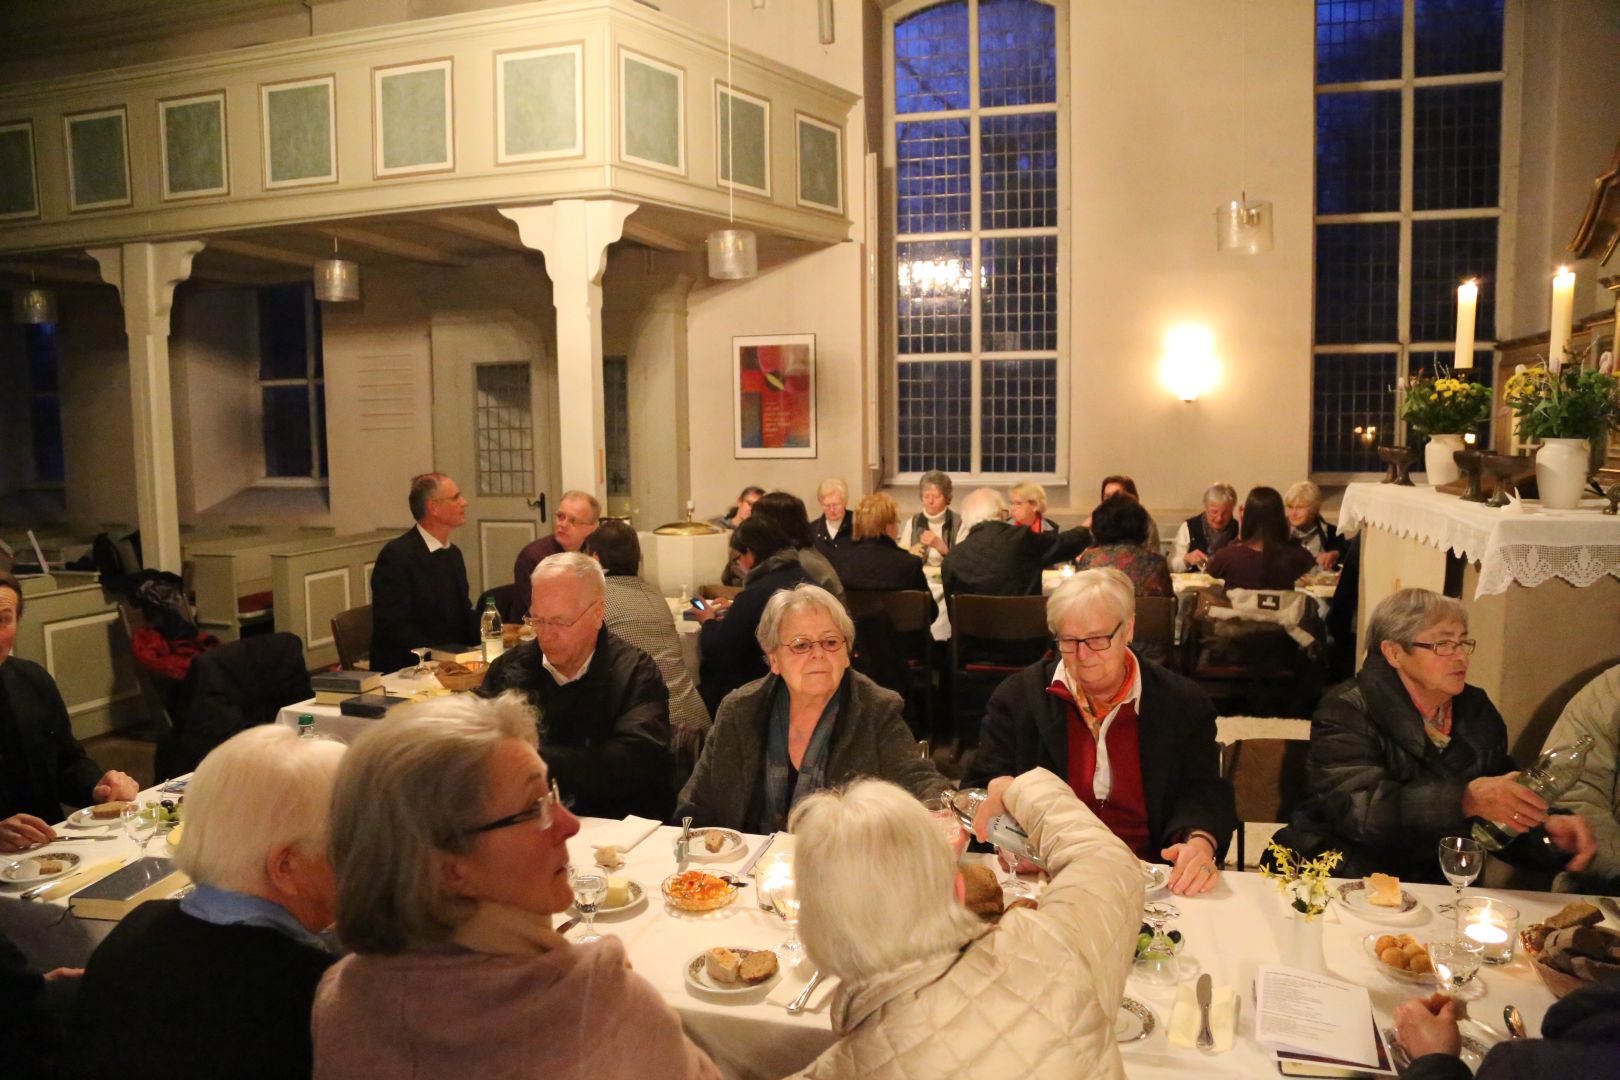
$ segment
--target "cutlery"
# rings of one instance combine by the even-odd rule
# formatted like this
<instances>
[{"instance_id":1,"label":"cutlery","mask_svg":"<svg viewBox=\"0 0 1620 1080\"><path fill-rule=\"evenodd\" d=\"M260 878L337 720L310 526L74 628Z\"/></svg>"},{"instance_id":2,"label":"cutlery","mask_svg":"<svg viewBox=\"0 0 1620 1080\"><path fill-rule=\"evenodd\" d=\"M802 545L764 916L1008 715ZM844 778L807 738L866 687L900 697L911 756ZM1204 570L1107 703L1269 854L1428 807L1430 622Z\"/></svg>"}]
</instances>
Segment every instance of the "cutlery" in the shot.
<instances>
[{"instance_id":1,"label":"cutlery","mask_svg":"<svg viewBox=\"0 0 1620 1080\"><path fill-rule=\"evenodd\" d=\"M760 859L773 844L778 834L773 832L764 841L745 865L738 871L739 876L746 877L750 874Z\"/></svg>"},{"instance_id":2,"label":"cutlery","mask_svg":"<svg viewBox=\"0 0 1620 1080\"><path fill-rule=\"evenodd\" d=\"M818 970L811 977L801 992L786 1008L787 1013L791 1015L798 1015L804 1011L814 990L822 979L822 973Z\"/></svg>"},{"instance_id":3,"label":"cutlery","mask_svg":"<svg viewBox=\"0 0 1620 1080\"><path fill-rule=\"evenodd\" d=\"M578 922L578 918L571 918L558 927L556 932L560 935L564 934Z\"/></svg>"},{"instance_id":4,"label":"cutlery","mask_svg":"<svg viewBox=\"0 0 1620 1080\"><path fill-rule=\"evenodd\" d=\"M1201 1026L1196 1042L1197 1048L1204 1051L1213 1051L1215 1042L1210 1025L1210 1011L1212 999L1212 978L1207 972L1199 976L1196 986L1196 997L1201 1013Z\"/></svg>"},{"instance_id":5,"label":"cutlery","mask_svg":"<svg viewBox=\"0 0 1620 1080\"><path fill-rule=\"evenodd\" d=\"M1513 1039L1527 1039L1526 1029L1519 1011L1515 1006L1510 1004L1504 1007L1503 1014L1504 1020Z\"/></svg>"},{"instance_id":6,"label":"cutlery","mask_svg":"<svg viewBox=\"0 0 1620 1080\"><path fill-rule=\"evenodd\" d=\"M66 882L72 882L82 877L88 876L92 879L76 886L74 891L93 883L101 877L106 876L127 864L127 860L119 860L118 865L104 870L100 873L96 872L103 864L82 869L72 874L62 876L33 887L19 894L19 899L25 901L34 900L44 893Z\"/></svg>"},{"instance_id":7,"label":"cutlery","mask_svg":"<svg viewBox=\"0 0 1620 1080\"><path fill-rule=\"evenodd\" d=\"M682 831L675 845L675 855L677 867L677 872L684 872L687 868L689 861L689 848L692 823L694 819L690 816L682 817Z\"/></svg>"},{"instance_id":8,"label":"cutlery","mask_svg":"<svg viewBox=\"0 0 1620 1080\"><path fill-rule=\"evenodd\" d=\"M1620 906L1607 896L1596 897L1596 903L1600 908L1616 925L1620 927Z\"/></svg>"}]
</instances>

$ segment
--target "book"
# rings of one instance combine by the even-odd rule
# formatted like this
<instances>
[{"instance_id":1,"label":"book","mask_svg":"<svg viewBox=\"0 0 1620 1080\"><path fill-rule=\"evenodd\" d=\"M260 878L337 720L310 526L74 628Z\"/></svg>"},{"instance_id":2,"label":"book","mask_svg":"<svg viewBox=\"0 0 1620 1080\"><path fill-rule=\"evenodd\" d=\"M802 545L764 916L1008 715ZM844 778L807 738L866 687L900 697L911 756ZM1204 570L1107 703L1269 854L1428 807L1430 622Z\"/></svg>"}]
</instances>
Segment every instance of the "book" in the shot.
<instances>
[{"instance_id":1,"label":"book","mask_svg":"<svg viewBox=\"0 0 1620 1080\"><path fill-rule=\"evenodd\" d=\"M86 919L119 920L145 901L168 898L191 883L189 877L175 867L169 858L143 857L73 894L68 903L74 916Z\"/></svg>"},{"instance_id":2,"label":"book","mask_svg":"<svg viewBox=\"0 0 1620 1080\"><path fill-rule=\"evenodd\" d=\"M377 691L346 698L339 703L339 708L342 715L375 719L382 718L390 708L409 701L407 697L389 694L383 691Z\"/></svg>"},{"instance_id":3,"label":"book","mask_svg":"<svg viewBox=\"0 0 1620 1080\"><path fill-rule=\"evenodd\" d=\"M1297 969L1270 965L1261 967L1256 978L1255 1040L1271 1050L1281 1073L1288 1076L1339 1077L1393 1075L1395 1071L1376 1022L1367 988L1328 976Z\"/></svg>"},{"instance_id":4,"label":"book","mask_svg":"<svg viewBox=\"0 0 1620 1080\"><path fill-rule=\"evenodd\" d=\"M314 696L314 703L318 705L338 705L358 695L359 691L316 690Z\"/></svg>"},{"instance_id":5,"label":"book","mask_svg":"<svg viewBox=\"0 0 1620 1080\"><path fill-rule=\"evenodd\" d=\"M483 660L482 644L466 644L448 643L429 647L429 659L440 662L451 661L464 664L470 662Z\"/></svg>"},{"instance_id":6,"label":"book","mask_svg":"<svg viewBox=\"0 0 1620 1080\"><path fill-rule=\"evenodd\" d=\"M381 689L383 684L381 674L374 672L350 669L343 669L315 674L310 677L311 688L318 694L323 691L352 695Z\"/></svg>"}]
</instances>

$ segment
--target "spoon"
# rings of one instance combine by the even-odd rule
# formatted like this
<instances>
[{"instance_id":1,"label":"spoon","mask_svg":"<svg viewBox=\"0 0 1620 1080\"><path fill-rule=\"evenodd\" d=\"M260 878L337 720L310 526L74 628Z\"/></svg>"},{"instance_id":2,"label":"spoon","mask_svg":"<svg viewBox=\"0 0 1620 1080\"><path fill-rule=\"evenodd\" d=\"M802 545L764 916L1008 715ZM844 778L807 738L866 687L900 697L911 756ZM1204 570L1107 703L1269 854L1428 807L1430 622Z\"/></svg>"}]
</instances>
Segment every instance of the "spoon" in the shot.
<instances>
[{"instance_id":1,"label":"spoon","mask_svg":"<svg viewBox=\"0 0 1620 1080\"><path fill-rule=\"evenodd\" d=\"M1516 1006L1510 1004L1504 1007L1503 1014L1504 1020L1513 1039L1527 1039L1527 1032L1521 1016Z\"/></svg>"}]
</instances>

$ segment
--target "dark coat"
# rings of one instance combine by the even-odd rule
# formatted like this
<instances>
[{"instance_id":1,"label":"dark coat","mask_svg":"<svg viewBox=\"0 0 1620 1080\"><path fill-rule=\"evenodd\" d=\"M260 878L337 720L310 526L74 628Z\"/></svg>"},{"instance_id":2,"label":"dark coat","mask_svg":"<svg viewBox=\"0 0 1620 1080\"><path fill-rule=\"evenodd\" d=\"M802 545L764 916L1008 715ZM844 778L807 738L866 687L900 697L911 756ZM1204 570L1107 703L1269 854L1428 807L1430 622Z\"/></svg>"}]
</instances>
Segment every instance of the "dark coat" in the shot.
<instances>
[{"instance_id":1,"label":"dark coat","mask_svg":"<svg viewBox=\"0 0 1620 1080\"><path fill-rule=\"evenodd\" d=\"M749 571L745 585L723 617L706 621L700 631L700 693L712 716L716 713L722 700L733 690L766 674L768 669L755 634L766 603L775 592L811 580L800 565L798 552L785 548Z\"/></svg>"},{"instance_id":2,"label":"dark coat","mask_svg":"<svg viewBox=\"0 0 1620 1080\"><path fill-rule=\"evenodd\" d=\"M1469 825L1460 808L1465 787L1476 778L1501 775L1516 768L1507 751L1507 731L1502 718L1483 690L1469 685L1453 700L1451 742L1442 752L1424 734L1421 716L1395 671L1377 649L1371 649L1358 676L1327 691L1313 716L1307 762L1307 796L1295 809L1292 822L1275 836L1277 843L1312 857L1328 850L1341 850L1345 856L1335 875L1351 879L1377 871L1420 882L1443 883L1436 855L1439 840L1448 835L1468 835ZM1545 830L1538 828L1520 837L1500 854L1512 861L1554 868L1568 857L1546 850Z\"/></svg>"},{"instance_id":3,"label":"dark coat","mask_svg":"<svg viewBox=\"0 0 1620 1080\"><path fill-rule=\"evenodd\" d=\"M67 708L50 674L40 665L12 654L0 666L0 819L26 812L52 825L62 819L63 803L77 808L88 804L104 770L86 754L74 737Z\"/></svg>"},{"instance_id":4,"label":"dark coat","mask_svg":"<svg viewBox=\"0 0 1620 1080\"><path fill-rule=\"evenodd\" d=\"M1611 980L1583 987L1551 1005L1543 1020L1540 1038L1504 1041L1491 1048L1475 1077L1483 1080L1611 1080L1620 1062L1620 980ZM1469 1080L1470 1072L1458 1058L1443 1054L1431 1054L1417 1059L1404 1075L1409 1080Z\"/></svg>"},{"instance_id":5,"label":"dark coat","mask_svg":"<svg viewBox=\"0 0 1620 1080\"><path fill-rule=\"evenodd\" d=\"M373 634L369 660L373 671L390 672L415 663L411 648L448 644L470 644L479 641L477 616L469 599L467 576L462 551L454 546L431 553L415 526L381 548L372 572Z\"/></svg>"},{"instance_id":6,"label":"dark coat","mask_svg":"<svg viewBox=\"0 0 1620 1080\"><path fill-rule=\"evenodd\" d=\"M1151 843L1159 850L1183 839L1187 830L1202 829L1217 839L1219 859L1237 825L1233 786L1220 776L1220 755L1216 740L1216 710L1206 693L1192 681L1138 655L1142 686L1139 708L1139 752ZM1069 764L1068 719L1064 702L1047 692L1060 659L1043 660L1006 679L991 696L982 724L979 747L963 780L964 787L982 787L995 776L1019 774L1041 766L1066 779Z\"/></svg>"},{"instance_id":7,"label":"dark coat","mask_svg":"<svg viewBox=\"0 0 1620 1080\"><path fill-rule=\"evenodd\" d=\"M1005 521L989 520L974 525L966 536L947 553L942 562L942 583L946 599L956 594L1012 596L1041 594L1041 569L1054 563L1071 560L1090 545L1090 531L1082 526L1057 533L1037 532Z\"/></svg>"},{"instance_id":8,"label":"dark coat","mask_svg":"<svg viewBox=\"0 0 1620 1080\"><path fill-rule=\"evenodd\" d=\"M830 537L825 514L811 522L811 532L817 546L825 552L849 547L853 543L852 534L853 514L846 511L840 522L835 534Z\"/></svg>"},{"instance_id":9,"label":"dark coat","mask_svg":"<svg viewBox=\"0 0 1620 1080\"><path fill-rule=\"evenodd\" d=\"M680 795L676 816L692 816L698 825L751 830L764 824L766 810L764 777L768 727L776 696L788 690L779 676L770 675L736 690L723 701L697 766ZM847 672L839 688L839 705L824 777L830 787L864 776L890 780L921 799L930 797L951 786L930 761L920 755L917 741L905 724L901 698L854 671Z\"/></svg>"},{"instance_id":10,"label":"dark coat","mask_svg":"<svg viewBox=\"0 0 1620 1080\"><path fill-rule=\"evenodd\" d=\"M885 534L855 542L847 548L835 553L833 562L845 590L880 591L921 591L929 596L931 612L937 616L937 607L924 574L922 560L899 547L895 540Z\"/></svg>"},{"instance_id":11,"label":"dark coat","mask_svg":"<svg viewBox=\"0 0 1620 1080\"><path fill-rule=\"evenodd\" d=\"M583 677L560 687L545 668L538 641L530 641L506 652L493 663L478 693L488 698L507 690L520 690L540 712L541 734L539 749L561 791L577 814L618 818L631 814L665 820L673 800L673 768L667 689L652 657L604 628L600 629L588 671Z\"/></svg>"},{"instance_id":12,"label":"dark coat","mask_svg":"<svg viewBox=\"0 0 1620 1080\"><path fill-rule=\"evenodd\" d=\"M193 770L210 751L235 734L250 727L273 722L281 708L310 698L313 693L305 665L302 641L294 633L278 632L239 639L201 654L193 660L182 687L183 715L176 718L173 756L166 753L162 771L174 776Z\"/></svg>"},{"instance_id":13,"label":"dark coat","mask_svg":"<svg viewBox=\"0 0 1620 1080\"><path fill-rule=\"evenodd\" d=\"M548 534L531 542L521 549L514 562L513 593L509 610L502 614L507 622L520 623L527 617L532 597L532 587L531 576L539 564L546 558L564 551L554 534Z\"/></svg>"}]
</instances>

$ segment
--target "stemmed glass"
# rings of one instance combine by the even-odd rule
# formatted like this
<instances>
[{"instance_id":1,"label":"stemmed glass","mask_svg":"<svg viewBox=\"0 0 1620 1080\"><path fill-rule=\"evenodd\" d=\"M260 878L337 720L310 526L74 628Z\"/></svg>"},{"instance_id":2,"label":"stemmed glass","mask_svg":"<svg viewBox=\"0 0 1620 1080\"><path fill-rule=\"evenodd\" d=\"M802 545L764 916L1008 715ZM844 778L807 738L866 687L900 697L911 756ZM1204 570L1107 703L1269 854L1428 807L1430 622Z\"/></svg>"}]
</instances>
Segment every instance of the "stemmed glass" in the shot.
<instances>
[{"instance_id":1,"label":"stemmed glass","mask_svg":"<svg viewBox=\"0 0 1620 1080\"><path fill-rule=\"evenodd\" d=\"M924 805L936 822L941 834L950 845L958 860L965 851L969 841L968 833L956 809L949 799L943 796L937 796L924 801Z\"/></svg>"},{"instance_id":2,"label":"stemmed glass","mask_svg":"<svg viewBox=\"0 0 1620 1080\"><path fill-rule=\"evenodd\" d=\"M1477 878L1483 867L1485 854L1481 845L1470 837L1448 836L1439 841L1438 853L1440 866L1444 875L1456 890L1452 902L1439 906L1438 911L1442 913L1450 913L1455 911L1457 901L1461 899L1463 890Z\"/></svg>"},{"instance_id":3,"label":"stemmed glass","mask_svg":"<svg viewBox=\"0 0 1620 1080\"><path fill-rule=\"evenodd\" d=\"M607 878L598 874L573 875L571 882L576 907L584 918L585 922L582 935L574 939L575 944L585 944L601 940L603 936L594 932L594 920L598 907L606 895L608 888Z\"/></svg>"},{"instance_id":4,"label":"stemmed glass","mask_svg":"<svg viewBox=\"0 0 1620 1080\"><path fill-rule=\"evenodd\" d=\"M430 647L422 647L409 650L418 658L418 663L409 673L412 678L420 679L428 677L431 673L427 658L430 651Z\"/></svg>"},{"instance_id":5,"label":"stemmed glass","mask_svg":"<svg viewBox=\"0 0 1620 1080\"><path fill-rule=\"evenodd\" d=\"M1167 933L1167 925L1179 917L1179 910L1169 902L1155 901L1144 905L1142 919L1151 929L1152 937L1148 946L1135 962L1137 972L1144 982L1155 985L1174 985L1179 981L1180 969L1174 943Z\"/></svg>"},{"instance_id":6,"label":"stemmed glass","mask_svg":"<svg viewBox=\"0 0 1620 1080\"><path fill-rule=\"evenodd\" d=\"M145 856L147 845L157 830L156 804L131 801L121 810L120 819L128 837L137 844L141 855Z\"/></svg>"},{"instance_id":7,"label":"stemmed glass","mask_svg":"<svg viewBox=\"0 0 1620 1080\"><path fill-rule=\"evenodd\" d=\"M788 931L788 938L774 949L785 960L797 960L801 954L803 947L797 936L800 903L791 859L781 858L774 862L761 882L761 889L766 899L778 915L783 918Z\"/></svg>"}]
</instances>

